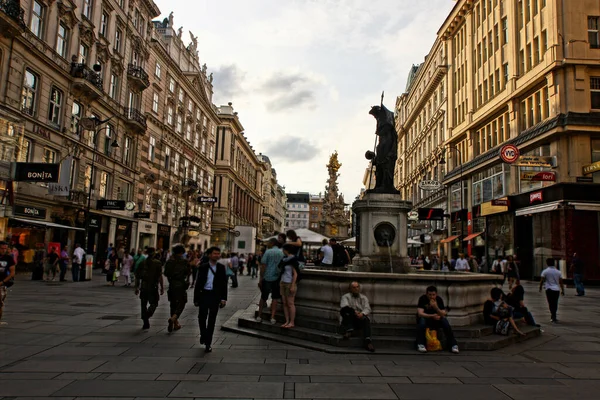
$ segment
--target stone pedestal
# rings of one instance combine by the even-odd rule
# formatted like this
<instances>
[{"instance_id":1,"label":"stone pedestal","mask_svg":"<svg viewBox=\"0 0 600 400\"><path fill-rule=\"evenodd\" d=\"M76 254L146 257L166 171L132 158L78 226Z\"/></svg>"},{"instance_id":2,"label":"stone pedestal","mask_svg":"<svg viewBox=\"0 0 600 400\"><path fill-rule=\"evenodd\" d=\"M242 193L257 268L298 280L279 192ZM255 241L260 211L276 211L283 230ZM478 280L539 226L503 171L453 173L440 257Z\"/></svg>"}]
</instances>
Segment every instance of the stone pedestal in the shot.
<instances>
[{"instance_id":1,"label":"stone pedestal","mask_svg":"<svg viewBox=\"0 0 600 400\"><path fill-rule=\"evenodd\" d=\"M412 203L403 200L399 194L367 193L362 199L353 202L353 211L357 215L358 229L357 241L358 253L353 260L353 265L349 266L349 271L360 272L385 272L406 273L410 271L409 259L407 253L407 214L412 208Z\"/></svg>"}]
</instances>

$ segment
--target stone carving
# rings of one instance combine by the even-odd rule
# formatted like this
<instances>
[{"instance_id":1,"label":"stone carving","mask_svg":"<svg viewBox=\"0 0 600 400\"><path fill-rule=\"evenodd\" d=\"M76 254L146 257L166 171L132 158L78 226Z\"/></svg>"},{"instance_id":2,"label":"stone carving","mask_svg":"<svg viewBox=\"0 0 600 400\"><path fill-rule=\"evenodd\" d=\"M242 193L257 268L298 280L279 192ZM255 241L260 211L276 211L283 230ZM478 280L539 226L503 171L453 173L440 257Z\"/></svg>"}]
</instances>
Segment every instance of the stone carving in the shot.
<instances>
[{"instance_id":1,"label":"stone carving","mask_svg":"<svg viewBox=\"0 0 600 400\"><path fill-rule=\"evenodd\" d=\"M338 236L347 237L347 232L350 225L349 213L345 209L344 196L338 193L338 187L337 180L339 176L338 172L342 164L338 161L338 154L336 150L330 157L329 163L327 165L329 176L325 189L325 193L323 203L323 218L325 226L322 232L326 236Z\"/></svg>"},{"instance_id":2,"label":"stone carving","mask_svg":"<svg viewBox=\"0 0 600 400\"><path fill-rule=\"evenodd\" d=\"M379 106L373 106L369 113L374 116L377 121L376 135L378 136L379 142L376 148L376 153L369 151L366 152L365 157L370 160L375 168L376 183L374 189L369 190L369 192L378 193L383 193L398 194L399 192L394 185L394 173L397 157L397 142L398 138L396 133L393 113L382 104Z\"/></svg>"},{"instance_id":3,"label":"stone carving","mask_svg":"<svg viewBox=\"0 0 600 400\"><path fill-rule=\"evenodd\" d=\"M194 36L192 32L190 30L189 33L191 38L191 42L189 46L188 45L188 50L193 53L195 53L197 52L198 42L198 37Z\"/></svg>"}]
</instances>

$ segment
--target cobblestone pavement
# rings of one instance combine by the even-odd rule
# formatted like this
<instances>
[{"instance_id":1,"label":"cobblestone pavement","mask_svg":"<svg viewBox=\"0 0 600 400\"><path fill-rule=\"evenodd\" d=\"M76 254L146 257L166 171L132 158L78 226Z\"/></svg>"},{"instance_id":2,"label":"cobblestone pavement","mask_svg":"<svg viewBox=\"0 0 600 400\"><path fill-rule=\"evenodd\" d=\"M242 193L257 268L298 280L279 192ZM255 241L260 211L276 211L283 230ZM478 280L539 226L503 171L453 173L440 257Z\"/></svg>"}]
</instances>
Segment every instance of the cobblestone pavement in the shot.
<instances>
[{"instance_id":1,"label":"cobblestone pavement","mask_svg":"<svg viewBox=\"0 0 600 400\"><path fill-rule=\"evenodd\" d=\"M105 286L101 276L94 276L94 281L82 283L49 283L29 281L21 275L9 294L5 312L5 325L0 326L0 399L82 399L103 398L140 399L241 398L245 399L320 398L355 399L459 399L463 400L542 399L599 399L600 386L600 289L588 289L586 297L575 297L574 289L569 289L559 306L559 324L551 326L545 300L533 284L526 284L526 301L545 331L541 337L495 352L462 352L458 355L439 353L421 355L414 352L394 356L373 354L333 355L259 339L218 331L213 353L205 354L199 343L195 308L189 302L183 317L183 329L172 334L167 334L168 303L165 295L147 333L142 331L138 303L131 288ZM256 281L243 275L238 289L230 289L230 302L219 314L218 325L231 317L236 310L248 307L257 297Z\"/></svg>"}]
</instances>

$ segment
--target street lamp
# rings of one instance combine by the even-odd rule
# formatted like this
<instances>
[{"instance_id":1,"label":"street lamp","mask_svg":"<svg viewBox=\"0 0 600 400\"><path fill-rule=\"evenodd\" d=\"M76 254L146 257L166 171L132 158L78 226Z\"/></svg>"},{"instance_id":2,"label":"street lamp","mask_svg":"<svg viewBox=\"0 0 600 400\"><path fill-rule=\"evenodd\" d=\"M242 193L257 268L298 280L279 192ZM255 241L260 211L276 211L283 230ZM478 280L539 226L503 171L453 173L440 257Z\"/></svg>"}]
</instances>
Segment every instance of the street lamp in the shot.
<instances>
[{"instance_id":1,"label":"street lamp","mask_svg":"<svg viewBox=\"0 0 600 400\"><path fill-rule=\"evenodd\" d=\"M461 218L461 244L460 246L461 252L464 252L464 247L462 242L464 235L464 222L462 218L462 210L464 209L463 182L463 172L462 155L460 150L455 146L448 146L447 149L457 151L459 158L459 170L460 178L459 176L460 186L460 211L459 211ZM445 156L444 158L446 149L443 149L439 163L439 165L446 165Z\"/></svg>"}]
</instances>

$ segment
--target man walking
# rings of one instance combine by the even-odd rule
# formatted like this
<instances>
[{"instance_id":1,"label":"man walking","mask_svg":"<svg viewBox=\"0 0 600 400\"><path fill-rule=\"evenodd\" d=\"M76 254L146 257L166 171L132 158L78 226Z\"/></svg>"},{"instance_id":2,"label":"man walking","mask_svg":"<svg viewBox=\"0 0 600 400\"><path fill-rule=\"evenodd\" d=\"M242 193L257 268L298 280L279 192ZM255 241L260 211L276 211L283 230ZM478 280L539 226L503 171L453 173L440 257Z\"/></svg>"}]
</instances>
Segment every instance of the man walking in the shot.
<instances>
[{"instance_id":1,"label":"man walking","mask_svg":"<svg viewBox=\"0 0 600 400\"><path fill-rule=\"evenodd\" d=\"M460 252L459 257L456 261L455 270L457 271L468 272L470 271L470 267L468 261L464 258L464 254Z\"/></svg>"},{"instance_id":2,"label":"man walking","mask_svg":"<svg viewBox=\"0 0 600 400\"><path fill-rule=\"evenodd\" d=\"M278 246L278 241L274 238L270 238L267 243L267 249L261 259L260 276L258 286L261 291L261 298L259 305L258 315L256 319L257 322L262 322L262 311L271 293L271 325L276 323L275 315L278 301L281 297L279 289L280 285L279 281L280 275L279 265L284 256L283 251Z\"/></svg>"},{"instance_id":3,"label":"man walking","mask_svg":"<svg viewBox=\"0 0 600 400\"><path fill-rule=\"evenodd\" d=\"M369 317L371 310L368 298L364 295L360 293L360 287L359 283L355 281L350 283L349 288L349 292L342 296L340 303L340 314L342 318L341 325L341 329L346 339L350 337L352 332L356 329L362 330L363 339L365 347L369 352L374 352L375 350L371 340L371 326Z\"/></svg>"},{"instance_id":4,"label":"man walking","mask_svg":"<svg viewBox=\"0 0 600 400\"><path fill-rule=\"evenodd\" d=\"M85 255L85 251L81 247L79 243L75 244L75 249L73 253L72 268L72 276L73 282L78 282L80 279L80 273L81 267L83 263Z\"/></svg>"},{"instance_id":5,"label":"man walking","mask_svg":"<svg viewBox=\"0 0 600 400\"><path fill-rule=\"evenodd\" d=\"M56 251L56 247L51 247L49 252L45 258L45 267L46 281L50 281L50 275L52 272L52 282L55 279L57 271L57 265L59 260L59 256Z\"/></svg>"},{"instance_id":6,"label":"man walking","mask_svg":"<svg viewBox=\"0 0 600 400\"><path fill-rule=\"evenodd\" d=\"M135 275L135 294L140 296L141 304L141 317L143 321L143 330L150 329L149 320L152 316L157 308L160 297L164 292L164 288L162 272L162 266L161 262L153 257L155 252L155 248L148 248L149 257L141 262ZM159 294L159 285L160 287L160 295Z\"/></svg>"},{"instance_id":7,"label":"man walking","mask_svg":"<svg viewBox=\"0 0 600 400\"><path fill-rule=\"evenodd\" d=\"M199 308L198 318L200 333L200 344L205 345L205 352L212 352L212 341L218 310L226 305L227 301L228 281L225 266L217 262L221 255L219 247L212 247L207 250L208 260L199 266L196 279L196 284L194 292L194 305Z\"/></svg>"},{"instance_id":8,"label":"man walking","mask_svg":"<svg viewBox=\"0 0 600 400\"><path fill-rule=\"evenodd\" d=\"M546 259L547 268L542 271L539 288L540 293L545 282L546 296L551 316L551 322L558 323L557 316L558 303L560 295L564 295L564 289L562 276L560 271L557 270L555 266L555 260L551 258Z\"/></svg>"},{"instance_id":9,"label":"man walking","mask_svg":"<svg viewBox=\"0 0 600 400\"><path fill-rule=\"evenodd\" d=\"M0 324L4 324L1 321L5 302L8 292L7 288L13 285L14 281L15 273L15 264L13 256L8 251L8 244L4 241L0 241Z\"/></svg>"},{"instance_id":10,"label":"man walking","mask_svg":"<svg viewBox=\"0 0 600 400\"><path fill-rule=\"evenodd\" d=\"M170 305L170 317L168 320L168 332L175 330L179 330L181 327L178 320L184 310L187 299L187 290L189 286L189 282L190 268L187 260L183 258L185 251L184 245L178 244L173 247L171 258L166 262L165 267L164 274L167 278L169 282L169 288L167 292ZM154 258L149 256L149 259Z\"/></svg>"},{"instance_id":11,"label":"man walking","mask_svg":"<svg viewBox=\"0 0 600 400\"><path fill-rule=\"evenodd\" d=\"M573 275L574 283L576 288L576 292L577 292L576 296L585 296L585 289L583 284L584 274L584 264L582 260L578 257L577 253L574 253L571 265L570 271Z\"/></svg>"},{"instance_id":12,"label":"man walking","mask_svg":"<svg viewBox=\"0 0 600 400\"><path fill-rule=\"evenodd\" d=\"M239 262L239 258L237 254L238 253L232 253L230 260L231 266L232 272L233 270L232 281L232 288L237 288L238 286L238 280Z\"/></svg>"}]
</instances>

